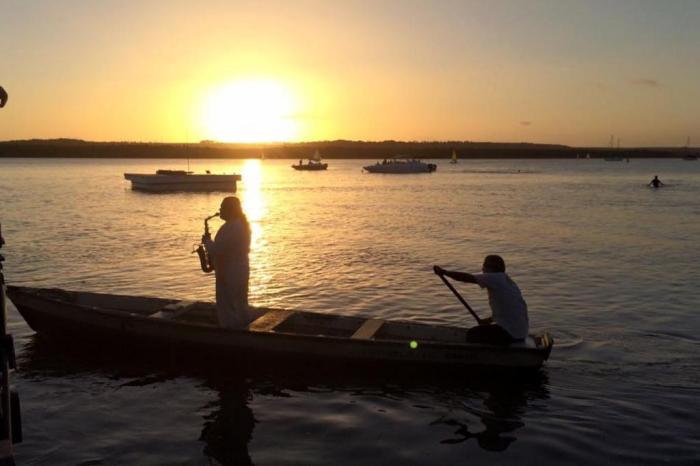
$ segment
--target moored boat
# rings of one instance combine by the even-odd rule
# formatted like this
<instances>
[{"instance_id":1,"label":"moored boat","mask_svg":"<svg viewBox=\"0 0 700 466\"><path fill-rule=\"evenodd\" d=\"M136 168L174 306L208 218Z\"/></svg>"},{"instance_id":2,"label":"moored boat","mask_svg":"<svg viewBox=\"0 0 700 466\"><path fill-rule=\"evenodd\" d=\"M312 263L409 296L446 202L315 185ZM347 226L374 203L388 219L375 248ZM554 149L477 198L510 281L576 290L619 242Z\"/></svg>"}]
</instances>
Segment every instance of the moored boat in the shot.
<instances>
[{"instance_id":1,"label":"moored boat","mask_svg":"<svg viewBox=\"0 0 700 466\"><path fill-rule=\"evenodd\" d=\"M189 171L179 170L157 170L155 174L124 173L124 178L131 181L132 190L137 190L151 192L167 192L184 191L207 192L214 192L218 191L235 193L237 189L237 181L241 181L241 176L237 174L214 174L210 173L198 174Z\"/></svg>"},{"instance_id":2,"label":"moored boat","mask_svg":"<svg viewBox=\"0 0 700 466\"><path fill-rule=\"evenodd\" d=\"M381 162L376 162L374 165L364 166L363 169L371 173L398 174L423 173L430 173L436 171L437 165L435 164L423 162L417 159L409 159L393 158L391 159L385 159Z\"/></svg>"},{"instance_id":3,"label":"moored boat","mask_svg":"<svg viewBox=\"0 0 700 466\"><path fill-rule=\"evenodd\" d=\"M502 346L466 342L466 328L278 309L254 308L255 319L243 329L224 329L217 325L214 303L49 289L10 286L8 295L30 327L39 333L73 341L87 340L104 344L146 344L150 346L177 350L194 349L210 352L218 357L235 357L240 354L272 356L276 359L288 357L341 360L386 364L408 364L440 366L474 366L516 369L537 369L549 357L553 340L546 334L532 335L525 341Z\"/></svg>"}]
</instances>

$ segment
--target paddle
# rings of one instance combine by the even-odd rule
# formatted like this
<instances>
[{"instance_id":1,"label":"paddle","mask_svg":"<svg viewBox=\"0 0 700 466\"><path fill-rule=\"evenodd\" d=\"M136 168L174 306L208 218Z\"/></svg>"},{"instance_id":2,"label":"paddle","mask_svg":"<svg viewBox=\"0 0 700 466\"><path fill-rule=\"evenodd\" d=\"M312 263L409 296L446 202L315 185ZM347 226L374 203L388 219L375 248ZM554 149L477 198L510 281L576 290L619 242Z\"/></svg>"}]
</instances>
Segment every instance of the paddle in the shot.
<instances>
[{"instance_id":1,"label":"paddle","mask_svg":"<svg viewBox=\"0 0 700 466\"><path fill-rule=\"evenodd\" d=\"M447 280L444 275L439 273L436 270L435 272L442 280L445 284L454 294L473 316L477 321L478 325L482 325L483 320L479 317L469 305L466 301L457 291Z\"/></svg>"}]
</instances>

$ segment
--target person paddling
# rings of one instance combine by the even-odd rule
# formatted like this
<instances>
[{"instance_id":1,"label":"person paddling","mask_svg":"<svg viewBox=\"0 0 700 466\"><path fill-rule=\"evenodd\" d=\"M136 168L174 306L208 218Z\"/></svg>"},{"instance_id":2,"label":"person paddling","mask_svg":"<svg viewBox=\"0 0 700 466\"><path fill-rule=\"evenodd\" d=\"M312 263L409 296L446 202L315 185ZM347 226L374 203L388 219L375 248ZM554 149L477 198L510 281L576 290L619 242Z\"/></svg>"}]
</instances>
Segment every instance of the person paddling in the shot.
<instances>
[{"instance_id":1,"label":"person paddling","mask_svg":"<svg viewBox=\"0 0 700 466\"><path fill-rule=\"evenodd\" d=\"M664 186L665 186L665 184L659 180L658 175L655 175L648 185L649 186L653 186L654 188L658 188Z\"/></svg>"},{"instance_id":2,"label":"person paddling","mask_svg":"<svg viewBox=\"0 0 700 466\"><path fill-rule=\"evenodd\" d=\"M480 320L480 325L469 329L467 333L467 341L471 342L504 345L523 340L528 337L529 323L527 305L518 286L505 272L505 262L499 255L487 255L484 260L481 274L473 274L446 270L436 265L433 271L440 276L446 276L458 281L477 284L488 291L489 301L493 316Z\"/></svg>"}]
</instances>

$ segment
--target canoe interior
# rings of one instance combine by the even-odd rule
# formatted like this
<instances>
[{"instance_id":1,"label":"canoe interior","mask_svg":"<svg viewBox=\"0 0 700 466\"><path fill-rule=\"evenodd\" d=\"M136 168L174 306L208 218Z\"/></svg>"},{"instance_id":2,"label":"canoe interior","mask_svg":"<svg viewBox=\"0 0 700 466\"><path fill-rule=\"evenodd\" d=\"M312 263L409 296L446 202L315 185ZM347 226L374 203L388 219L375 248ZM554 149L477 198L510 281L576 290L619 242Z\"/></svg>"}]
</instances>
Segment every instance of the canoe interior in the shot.
<instances>
[{"instance_id":1,"label":"canoe interior","mask_svg":"<svg viewBox=\"0 0 700 466\"><path fill-rule=\"evenodd\" d=\"M264 308L251 308L256 317L245 330L309 336L316 336L383 341L416 341L451 344L465 344L467 328L453 327L358 317ZM200 325L218 327L214 303L84 292L74 292L58 289L39 289L10 287L11 294L30 293L47 299L60 301L99 310L123 312L156 319L163 319L190 325ZM521 343L514 343L510 347L540 349L552 346L546 334L544 336L532 337Z\"/></svg>"}]
</instances>

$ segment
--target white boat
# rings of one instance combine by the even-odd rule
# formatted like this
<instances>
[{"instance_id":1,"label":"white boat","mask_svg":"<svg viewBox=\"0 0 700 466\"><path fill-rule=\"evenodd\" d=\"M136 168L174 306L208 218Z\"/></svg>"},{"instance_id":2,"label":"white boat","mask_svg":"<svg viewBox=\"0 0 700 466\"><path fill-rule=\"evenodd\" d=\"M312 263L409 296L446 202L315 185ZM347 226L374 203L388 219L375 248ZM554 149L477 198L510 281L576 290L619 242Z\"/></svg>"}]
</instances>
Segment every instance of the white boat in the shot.
<instances>
[{"instance_id":1,"label":"white boat","mask_svg":"<svg viewBox=\"0 0 700 466\"><path fill-rule=\"evenodd\" d=\"M124 178L131 181L132 190L137 190L151 192L165 192L184 191L207 192L214 192L218 191L235 193L237 189L237 181L241 181L241 176L237 174L212 174L208 172L204 174L194 174L193 172L181 170L157 170L155 174L124 173Z\"/></svg>"},{"instance_id":2,"label":"white boat","mask_svg":"<svg viewBox=\"0 0 700 466\"><path fill-rule=\"evenodd\" d=\"M455 151L453 149L452 156L450 162L452 164L457 164L458 162L457 156Z\"/></svg>"},{"instance_id":3,"label":"white boat","mask_svg":"<svg viewBox=\"0 0 700 466\"><path fill-rule=\"evenodd\" d=\"M362 167L367 171L371 173L398 174L425 173L435 172L438 167L434 164L425 163L417 159L405 159L393 158L391 159L385 159L372 165Z\"/></svg>"}]
</instances>

